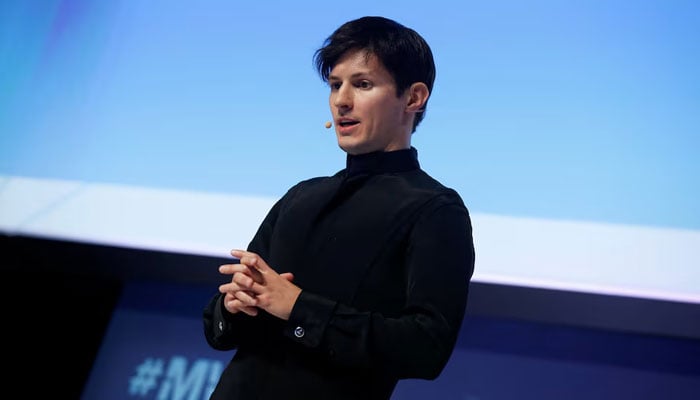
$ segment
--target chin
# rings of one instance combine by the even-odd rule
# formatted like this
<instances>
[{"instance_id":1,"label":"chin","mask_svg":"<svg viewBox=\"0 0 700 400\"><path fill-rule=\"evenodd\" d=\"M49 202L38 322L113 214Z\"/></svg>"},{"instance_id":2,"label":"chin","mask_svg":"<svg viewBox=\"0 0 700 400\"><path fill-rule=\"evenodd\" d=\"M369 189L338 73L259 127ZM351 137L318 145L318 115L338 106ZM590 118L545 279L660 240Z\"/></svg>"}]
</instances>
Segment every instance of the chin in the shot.
<instances>
[{"instance_id":1,"label":"chin","mask_svg":"<svg viewBox=\"0 0 700 400\"><path fill-rule=\"evenodd\" d=\"M351 155L355 155L359 154L358 152L351 147L341 145L340 143L338 147L346 153Z\"/></svg>"},{"instance_id":2,"label":"chin","mask_svg":"<svg viewBox=\"0 0 700 400\"><path fill-rule=\"evenodd\" d=\"M345 152L352 155L361 154L361 145L358 145L358 143L353 143L350 137L338 137L338 146Z\"/></svg>"},{"instance_id":3,"label":"chin","mask_svg":"<svg viewBox=\"0 0 700 400\"><path fill-rule=\"evenodd\" d=\"M351 155L365 154L378 151L384 151L380 144L370 140L356 137L352 136L339 136L338 139L338 146L345 152Z\"/></svg>"}]
</instances>

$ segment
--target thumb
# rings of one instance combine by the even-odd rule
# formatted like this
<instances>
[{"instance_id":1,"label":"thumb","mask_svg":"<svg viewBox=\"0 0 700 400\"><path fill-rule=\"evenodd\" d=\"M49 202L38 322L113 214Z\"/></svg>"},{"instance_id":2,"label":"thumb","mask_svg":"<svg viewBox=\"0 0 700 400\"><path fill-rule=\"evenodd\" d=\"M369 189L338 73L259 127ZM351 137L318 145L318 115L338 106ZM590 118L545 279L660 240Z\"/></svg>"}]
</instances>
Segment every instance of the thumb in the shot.
<instances>
[{"instance_id":1,"label":"thumb","mask_svg":"<svg viewBox=\"0 0 700 400\"><path fill-rule=\"evenodd\" d=\"M286 273L281 273L280 276L287 280L291 282L293 281L294 277L293 273L288 272Z\"/></svg>"}]
</instances>

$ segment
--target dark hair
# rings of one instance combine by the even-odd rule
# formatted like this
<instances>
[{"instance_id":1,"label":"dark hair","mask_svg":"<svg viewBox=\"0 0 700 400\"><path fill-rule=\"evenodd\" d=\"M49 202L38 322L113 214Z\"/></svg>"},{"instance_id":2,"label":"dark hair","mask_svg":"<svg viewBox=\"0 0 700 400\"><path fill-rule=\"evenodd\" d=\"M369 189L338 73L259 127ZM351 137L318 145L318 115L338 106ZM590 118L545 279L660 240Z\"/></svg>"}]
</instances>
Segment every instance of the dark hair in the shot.
<instances>
[{"instance_id":1,"label":"dark hair","mask_svg":"<svg viewBox=\"0 0 700 400\"><path fill-rule=\"evenodd\" d=\"M414 83L419 82L425 83L431 93L435 78L435 65L431 49L425 40L415 31L395 21L383 17L367 16L344 23L325 40L323 46L314 53L314 63L322 79L327 83L331 71L340 58L348 51L356 49L365 50L367 54L376 56L393 78L399 96ZM426 103L422 111L416 114L413 126L413 133L424 116Z\"/></svg>"}]
</instances>

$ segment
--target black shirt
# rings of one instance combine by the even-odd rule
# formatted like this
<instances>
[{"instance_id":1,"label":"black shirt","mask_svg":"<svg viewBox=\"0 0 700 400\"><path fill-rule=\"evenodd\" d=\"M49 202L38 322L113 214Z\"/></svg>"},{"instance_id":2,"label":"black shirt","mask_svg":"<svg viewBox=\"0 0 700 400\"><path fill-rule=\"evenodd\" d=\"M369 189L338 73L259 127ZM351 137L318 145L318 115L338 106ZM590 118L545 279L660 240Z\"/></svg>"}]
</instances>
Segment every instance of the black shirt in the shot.
<instances>
[{"instance_id":1,"label":"black shirt","mask_svg":"<svg viewBox=\"0 0 700 400\"><path fill-rule=\"evenodd\" d=\"M474 267L474 250L470 216L459 195L420 169L415 148L390 152L379 152L347 157L347 167L330 177L319 177L300 182L275 203L260 226L248 249L259 254L276 272L294 272L294 283L302 289L287 322L260 311L257 317L227 313L217 293L204 311L204 332L208 343L217 350L237 349L212 395L212 399L389 399L399 378L434 379L439 375L452 353L464 315L469 285Z\"/></svg>"}]
</instances>

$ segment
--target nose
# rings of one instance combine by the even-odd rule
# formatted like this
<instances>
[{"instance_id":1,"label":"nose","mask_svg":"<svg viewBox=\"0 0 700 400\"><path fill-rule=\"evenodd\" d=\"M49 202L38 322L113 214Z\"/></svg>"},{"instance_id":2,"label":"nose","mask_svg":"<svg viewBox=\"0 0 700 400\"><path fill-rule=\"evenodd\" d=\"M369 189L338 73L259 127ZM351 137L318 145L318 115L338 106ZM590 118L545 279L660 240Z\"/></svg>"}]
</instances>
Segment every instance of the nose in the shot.
<instances>
[{"instance_id":1,"label":"nose","mask_svg":"<svg viewBox=\"0 0 700 400\"><path fill-rule=\"evenodd\" d=\"M340 110L352 108L352 93L350 85L342 84L332 95L331 103Z\"/></svg>"}]
</instances>

